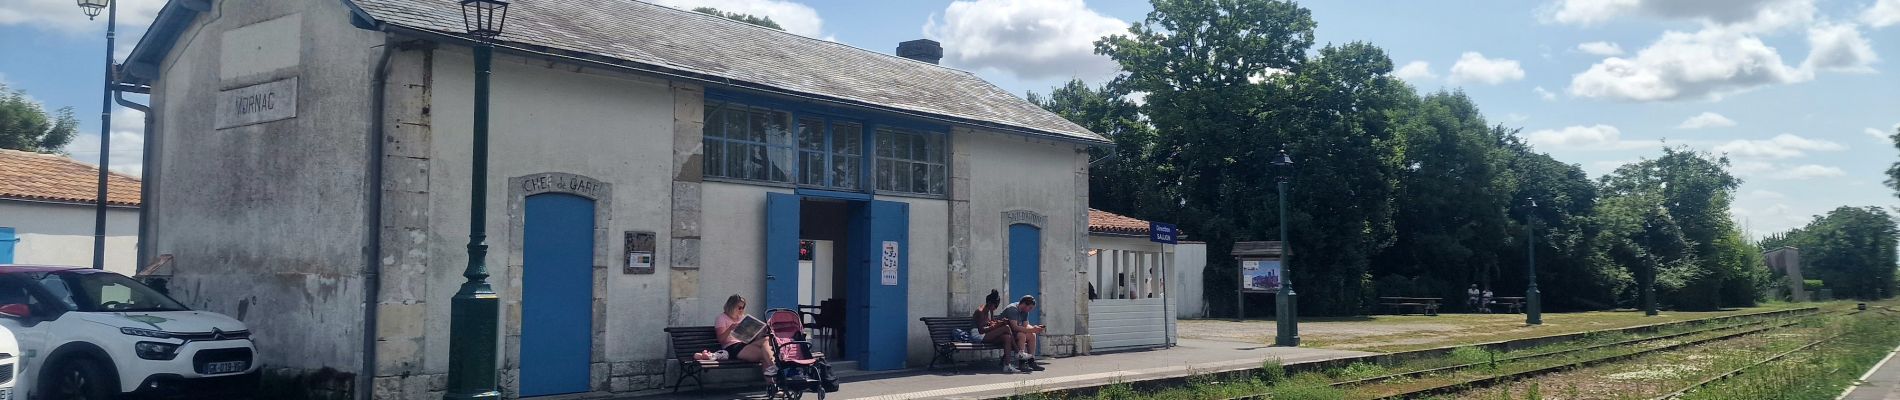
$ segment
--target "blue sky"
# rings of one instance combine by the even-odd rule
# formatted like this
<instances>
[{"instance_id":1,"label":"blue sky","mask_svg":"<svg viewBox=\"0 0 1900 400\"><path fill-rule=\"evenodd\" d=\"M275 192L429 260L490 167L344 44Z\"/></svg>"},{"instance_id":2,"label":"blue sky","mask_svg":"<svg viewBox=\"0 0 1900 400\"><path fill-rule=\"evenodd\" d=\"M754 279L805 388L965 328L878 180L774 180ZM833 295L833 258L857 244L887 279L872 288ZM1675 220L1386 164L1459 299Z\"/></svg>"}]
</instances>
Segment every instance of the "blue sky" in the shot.
<instances>
[{"instance_id":1,"label":"blue sky","mask_svg":"<svg viewBox=\"0 0 1900 400\"><path fill-rule=\"evenodd\" d=\"M1402 76L1422 90L1463 89L1475 99L1491 121L1521 128L1538 149L1599 176L1623 163L1658 154L1663 142L1729 155L1743 183L1733 211L1754 235L1785 230L1837 206L1899 206L1881 174L1900 152L1872 132L1891 133L1900 122L1900 0L1441 0L1437 1L1310 1L1320 43L1370 42L1387 50ZM890 54L899 41L924 37L945 43L946 65L972 71L1013 92L1044 91L1072 77L1099 84L1115 74L1113 64L1091 52L1093 38L1122 31L1150 11L1147 1L1019 0L919 1L652 0L677 7L709 6L772 17L796 33ZM96 160L103 19L87 22L70 0L7 0L0 3L0 80L51 107L74 106L88 132L67 150L82 160ZM115 112L114 169L137 171L136 113ZM124 0L119 53L127 52L162 0Z\"/></svg>"}]
</instances>

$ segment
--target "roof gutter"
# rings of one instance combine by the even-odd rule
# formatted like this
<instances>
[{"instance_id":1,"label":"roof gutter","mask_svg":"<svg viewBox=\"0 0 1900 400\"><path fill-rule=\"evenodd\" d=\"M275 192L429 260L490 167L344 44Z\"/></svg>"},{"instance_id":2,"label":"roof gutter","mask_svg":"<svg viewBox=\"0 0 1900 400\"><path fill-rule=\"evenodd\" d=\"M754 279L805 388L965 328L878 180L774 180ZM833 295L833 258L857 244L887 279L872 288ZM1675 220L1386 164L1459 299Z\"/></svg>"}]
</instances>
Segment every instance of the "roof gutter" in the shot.
<instances>
[{"instance_id":1,"label":"roof gutter","mask_svg":"<svg viewBox=\"0 0 1900 400\"><path fill-rule=\"evenodd\" d=\"M1023 135L1048 140L1099 147L1113 147L1111 142L1078 138L990 122L924 113L859 101L814 95L719 77L677 70L586 53L551 49L538 49L511 43L496 43L495 47L500 53L579 65L586 67L594 67L693 82L712 87L747 90L812 102L868 109L912 118ZM369 29L410 36L442 43L466 46L474 44L473 40L456 35L373 21L368 15L357 9L353 24L360 28Z\"/></svg>"}]
</instances>

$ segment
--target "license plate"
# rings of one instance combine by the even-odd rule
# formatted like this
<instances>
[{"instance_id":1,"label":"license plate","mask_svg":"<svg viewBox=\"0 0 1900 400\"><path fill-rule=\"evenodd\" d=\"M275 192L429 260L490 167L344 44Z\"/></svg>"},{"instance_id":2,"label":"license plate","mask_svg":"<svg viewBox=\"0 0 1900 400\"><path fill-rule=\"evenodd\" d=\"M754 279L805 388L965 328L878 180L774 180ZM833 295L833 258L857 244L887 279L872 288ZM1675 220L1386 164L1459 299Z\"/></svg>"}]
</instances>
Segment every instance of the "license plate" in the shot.
<instances>
[{"instance_id":1,"label":"license plate","mask_svg":"<svg viewBox=\"0 0 1900 400\"><path fill-rule=\"evenodd\" d=\"M205 365L206 374L216 374L242 372L246 369L247 363L243 361L231 361L229 362L212 362Z\"/></svg>"}]
</instances>

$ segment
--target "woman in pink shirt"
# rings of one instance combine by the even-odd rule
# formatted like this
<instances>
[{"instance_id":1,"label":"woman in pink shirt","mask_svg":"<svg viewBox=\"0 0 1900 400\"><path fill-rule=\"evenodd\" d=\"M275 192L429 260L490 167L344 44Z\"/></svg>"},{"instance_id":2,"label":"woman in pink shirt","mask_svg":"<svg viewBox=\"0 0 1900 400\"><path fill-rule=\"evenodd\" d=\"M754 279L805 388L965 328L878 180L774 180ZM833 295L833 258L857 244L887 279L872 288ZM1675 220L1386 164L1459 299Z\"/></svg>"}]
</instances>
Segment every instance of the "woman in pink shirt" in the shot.
<instances>
[{"instance_id":1,"label":"woman in pink shirt","mask_svg":"<svg viewBox=\"0 0 1900 400\"><path fill-rule=\"evenodd\" d=\"M764 372L768 378L776 373L776 367L772 361L774 360L770 343L769 333L763 333L756 339L748 343L732 334L734 330L745 317L746 301L742 296L735 294L727 299L722 313L715 319L715 335L720 339L721 349L735 359L762 363Z\"/></svg>"}]
</instances>

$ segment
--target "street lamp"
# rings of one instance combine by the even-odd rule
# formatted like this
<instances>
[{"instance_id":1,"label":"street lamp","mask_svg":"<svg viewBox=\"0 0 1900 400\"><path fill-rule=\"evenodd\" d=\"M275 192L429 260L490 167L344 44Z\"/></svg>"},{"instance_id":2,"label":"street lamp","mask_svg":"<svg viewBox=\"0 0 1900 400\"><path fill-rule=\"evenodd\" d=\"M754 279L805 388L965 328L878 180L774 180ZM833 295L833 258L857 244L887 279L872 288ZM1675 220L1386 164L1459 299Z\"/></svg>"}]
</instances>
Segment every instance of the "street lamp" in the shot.
<instances>
[{"instance_id":1,"label":"street lamp","mask_svg":"<svg viewBox=\"0 0 1900 400\"><path fill-rule=\"evenodd\" d=\"M1271 163L1278 171L1278 195L1281 249L1281 273L1280 286L1277 291L1276 308L1276 337L1275 344L1279 346L1297 347L1300 342L1297 323L1297 297L1291 280L1290 257L1292 247L1289 238L1289 215L1287 211L1287 201L1288 183L1293 171L1293 161L1283 147Z\"/></svg>"},{"instance_id":2,"label":"street lamp","mask_svg":"<svg viewBox=\"0 0 1900 400\"><path fill-rule=\"evenodd\" d=\"M485 231L489 106L489 80L494 39L501 34L509 3L504 0L460 0L467 34L474 37L475 85L473 132L473 155L470 192L470 236L467 246L468 258L464 275L467 279L452 299L448 384L444 399L499 399L501 394L497 390L496 340L499 300L487 281Z\"/></svg>"},{"instance_id":3,"label":"street lamp","mask_svg":"<svg viewBox=\"0 0 1900 400\"><path fill-rule=\"evenodd\" d=\"M1537 204L1534 199L1527 198L1528 206L1526 217L1526 235L1528 259L1527 265L1528 277L1528 284L1526 292L1526 300L1527 304L1526 325L1541 325L1541 298L1536 275L1535 260L1535 235L1534 230L1536 218Z\"/></svg>"},{"instance_id":4,"label":"street lamp","mask_svg":"<svg viewBox=\"0 0 1900 400\"><path fill-rule=\"evenodd\" d=\"M102 92L99 162L94 226L92 268L103 269L107 202L111 115L111 105L116 78L115 64L113 59L116 25L116 7L112 7L110 0L77 0L77 4L89 19L93 19L104 11L108 16L106 35L106 50L105 77Z\"/></svg>"}]
</instances>

